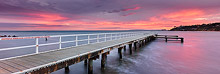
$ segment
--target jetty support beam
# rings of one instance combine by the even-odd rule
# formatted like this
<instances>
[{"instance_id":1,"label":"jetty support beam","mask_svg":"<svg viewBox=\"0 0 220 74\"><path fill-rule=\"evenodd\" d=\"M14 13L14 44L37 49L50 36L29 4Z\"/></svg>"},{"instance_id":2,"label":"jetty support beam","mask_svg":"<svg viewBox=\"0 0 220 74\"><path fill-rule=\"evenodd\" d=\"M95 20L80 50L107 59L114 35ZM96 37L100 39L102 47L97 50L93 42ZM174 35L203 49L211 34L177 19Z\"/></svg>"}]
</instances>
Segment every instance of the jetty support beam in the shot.
<instances>
[{"instance_id":1,"label":"jetty support beam","mask_svg":"<svg viewBox=\"0 0 220 74\"><path fill-rule=\"evenodd\" d=\"M181 38L181 43L185 42L184 41L184 38Z\"/></svg>"},{"instance_id":2,"label":"jetty support beam","mask_svg":"<svg viewBox=\"0 0 220 74\"><path fill-rule=\"evenodd\" d=\"M137 42L134 42L134 49L137 50Z\"/></svg>"},{"instance_id":3,"label":"jetty support beam","mask_svg":"<svg viewBox=\"0 0 220 74\"><path fill-rule=\"evenodd\" d=\"M138 41L137 45L138 47L139 50L141 46L141 41Z\"/></svg>"},{"instance_id":4,"label":"jetty support beam","mask_svg":"<svg viewBox=\"0 0 220 74\"><path fill-rule=\"evenodd\" d=\"M67 66L66 68L65 66L65 71L66 73L69 72L69 66Z\"/></svg>"},{"instance_id":5,"label":"jetty support beam","mask_svg":"<svg viewBox=\"0 0 220 74\"><path fill-rule=\"evenodd\" d=\"M87 58L85 61L84 59L84 65L87 66L88 62Z\"/></svg>"},{"instance_id":6,"label":"jetty support beam","mask_svg":"<svg viewBox=\"0 0 220 74\"><path fill-rule=\"evenodd\" d=\"M132 55L132 44L133 43L129 44L130 55L131 53Z\"/></svg>"},{"instance_id":7,"label":"jetty support beam","mask_svg":"<svg viewBox=\"0 0 220 74\"><path fill-rule=\"evenodd\" d=\"M165 42L169 41L167 40L169 39L165 38Z\"/></svg>"},{"instance_id":8,"label":"jetty support beam","mask_svg":"<svg viewBox=\"0 0 220 74\"><path fill-rule=\"evenodd\" d=\"M93 59L89 59L88 62L88 74L93 74Z\"/></svg>"},{"instance_id":9,"label":"jetty support beam","mask_svg":"<svg viewBox=\"0 0 220 74\"><path fill-rule=\"evenodd\" d=\"M96 56L88 59L88 74L93 74L93 60L95 60L99 58L99 55Z\"/></svg>"},{"instance_id":10,"label":"jetty support beam","mask_svg":"<svg viewBox=\"0 0 220 74\"><path fill-rule=\"evenodd\" d=\"M124 48L124 51L126 51L126 45L122 48Z\"/></svg>"},{"instance_id":11,"label":"jetty support beam","mask_svg":"<svg viewBox=\"0 0 220 74\"><path fill-rule=\"evenodd\" d=\"M119 47L118 50L120 60L122 60L122 48L124 47Z\"/></svg>"},{"instance_id":12,"label":"jetty support beam","mask_svg":"<svg viewBox=\"0 0 220 74\"><path fill-rule=\"evenodd\" d=\"M148 38L145 39L145 44L149 43L148 42Z\"/></svg>"},{"instance_id":13,"label":"jetty support beam","mask_svg":"<svg viewBox=\"0 0 220 74\"><path fill-rule=\"evenodd\" d=\"M101 69L104 70L105 68L106 61L107 59L107 54L109 53L104 53L102 54L101 63Z\"/></svg>"}]
</instances>

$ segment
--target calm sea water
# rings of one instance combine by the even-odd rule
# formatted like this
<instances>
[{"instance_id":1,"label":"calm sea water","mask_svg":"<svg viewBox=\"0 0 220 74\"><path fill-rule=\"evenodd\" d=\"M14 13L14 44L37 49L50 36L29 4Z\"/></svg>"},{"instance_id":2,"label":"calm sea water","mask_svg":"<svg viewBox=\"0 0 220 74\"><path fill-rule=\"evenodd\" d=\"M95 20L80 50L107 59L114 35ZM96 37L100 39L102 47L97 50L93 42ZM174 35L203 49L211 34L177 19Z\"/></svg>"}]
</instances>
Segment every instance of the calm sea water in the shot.
<instances>
[{"instance_id":1,"label":"calm sea water","mask_svg":"<svg viewBox=\"0 0 220 74\"><path fill-rule=\"evenodd\" d=\"M108 57L106 66L106 70L102 71L101 70L101 61L100 59L96 60L93 62L94 67L94 74L219 74L220 72L220 58L219 60L220 54L220 32L194 32L188 31L184 32L176 31L158 31L159 34L174 35L180 35L178 36L184 37L184 44L179 41L171 41L165 42L164 39L158 39L150 43L149 44L130 55L128 51L123 52L123 60L119 61L119 56L116 49L112 51ZM33 35L37 36L42 35L55 35L60 34L93 33L98 33L96 32L0 32L0 34L13 34L21 36L28 36ZM60 70L52 73L53 74L87 74L87 67L81 62L70 66L70 71L69 73L65 73L63 69ZM10 57L7 55L13 55L17 53L17 55L21 55L20 54L25 52L26 53L34 52L35 50L27 49L29 50L21 50L12 52L12 51L4 52L0 52L0 56L1 58L6 57ZM0 42L1 47L6 47L15 43L11 42ZM53 42L53 39L48 40ZM29 41L29 44L31 44L31 41ZM42 43L46 43L44 42L42 41ZM51 47L47 47L45 48L49 48ZM54 41L56 40L55 38Z\"/></svg>"}]
</instances>

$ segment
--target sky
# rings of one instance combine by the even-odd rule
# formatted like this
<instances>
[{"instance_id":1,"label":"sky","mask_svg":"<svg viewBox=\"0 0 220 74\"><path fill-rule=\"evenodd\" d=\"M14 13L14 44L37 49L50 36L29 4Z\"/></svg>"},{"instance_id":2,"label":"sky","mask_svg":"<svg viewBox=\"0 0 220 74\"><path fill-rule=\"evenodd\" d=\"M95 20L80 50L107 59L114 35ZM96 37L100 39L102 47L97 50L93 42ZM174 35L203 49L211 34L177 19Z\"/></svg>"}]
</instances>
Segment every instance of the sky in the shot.
<instances>
[{"instance_id":1,"label":"sky","mask_svg":"<svg viewBox=\"0 0 220 74\"><path fill-rule=\"evenodd\" d=\"M209 23L220 22L220 0L0 0L0 30L151 30L166 29L170 29L175 26L186 25Z\"/></svg>"}]
</instances>

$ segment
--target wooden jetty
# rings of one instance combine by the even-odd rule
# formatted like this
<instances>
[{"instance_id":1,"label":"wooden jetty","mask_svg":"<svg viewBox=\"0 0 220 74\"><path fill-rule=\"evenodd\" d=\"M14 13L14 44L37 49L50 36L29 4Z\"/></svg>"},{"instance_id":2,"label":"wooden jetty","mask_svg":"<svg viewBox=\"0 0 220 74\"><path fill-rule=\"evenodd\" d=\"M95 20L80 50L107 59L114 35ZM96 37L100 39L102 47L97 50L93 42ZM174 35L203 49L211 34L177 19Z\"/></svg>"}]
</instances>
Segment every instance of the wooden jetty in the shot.
<instances>
[{"instance_id":1,"label":"wooden jetty","mask_svg":"<svg viewBox=\"0 0 220 74\"><path fill-rule=\"evenodd\" d=\"M38 54L38 46L40 46L37 41L36 46L36 54L27 55L23 56L8 58L0 60L0 74L47 74L56 71L60 69L65 68L65 71L69 71L69 66L78 63L84 60L84 64L88 66L88 74L92 74L93 72L93 60L94 60L98 59L101 55L101 69L105 69L105 64L107 57L108 54L110 54L110 51L116 48L118 49L119 57L119 59L122 59L122 49L126 49L126 45L130 46L129 47L130 54L132 54L132 49L134 46L134 51L143 46L149 42L155 39L155 34L147 33L137 33L139 34L133 33L128 33L128 35L122 33L121 38L117 39L106 40L108 38L105 38L105 42L90 43L88 39L88 43L89 44L84 45L80 45L72 47L67 48L63 48L51 51L45 52L39 52ZM36 41L38 40L37 38L46 38L44 37L33 37L31 38L36 38ZM60 36L60 41L61 43L57 43L61 45L62 44L61 40ZM17 39L23 39L21 38L14 38ZM112 38L113 36L109 37ZM0 40L4 40L2 39L0 39ZM76 39L77 41L77 36ZM89 39L90 37L87 38ZM106 33L105 36L106 37Z\"/></svg>"},{"instance_id":2,"label":"wooden jetty","mask_svg":"<svg viewBox=\"0 0 220 74\"><path fill-rule=\"evenodd\" d=\"M182 37L180 37L176 35L156 35L158 34L154 35L157 37L155 38L164 38L167 43L168 39L171 39L180 40L182 44L184 42L184 38Z\"/></svg>"}]
</instances>

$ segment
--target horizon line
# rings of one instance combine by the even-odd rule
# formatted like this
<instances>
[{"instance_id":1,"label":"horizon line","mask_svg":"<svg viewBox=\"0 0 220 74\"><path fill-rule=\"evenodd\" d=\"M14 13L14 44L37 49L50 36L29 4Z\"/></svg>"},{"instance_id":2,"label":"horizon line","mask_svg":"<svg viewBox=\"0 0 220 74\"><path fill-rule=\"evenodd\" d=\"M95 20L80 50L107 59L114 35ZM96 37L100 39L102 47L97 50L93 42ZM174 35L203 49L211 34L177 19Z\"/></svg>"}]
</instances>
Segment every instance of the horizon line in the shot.
<instances>
[{"instance_id":1,"label":"horizon line","mask_svg":"<svg viewBox=\"0 0 220 74\"><path fill-rule=\"evenodd\" d=\"M159 31L163 29L157 29L159 30L0 30L1 31L157 31L160 30Z\"/></svg>"}]
</instances>

